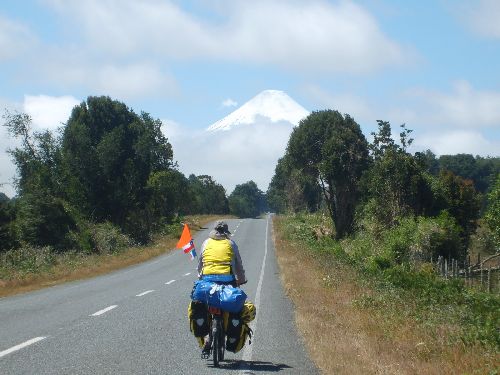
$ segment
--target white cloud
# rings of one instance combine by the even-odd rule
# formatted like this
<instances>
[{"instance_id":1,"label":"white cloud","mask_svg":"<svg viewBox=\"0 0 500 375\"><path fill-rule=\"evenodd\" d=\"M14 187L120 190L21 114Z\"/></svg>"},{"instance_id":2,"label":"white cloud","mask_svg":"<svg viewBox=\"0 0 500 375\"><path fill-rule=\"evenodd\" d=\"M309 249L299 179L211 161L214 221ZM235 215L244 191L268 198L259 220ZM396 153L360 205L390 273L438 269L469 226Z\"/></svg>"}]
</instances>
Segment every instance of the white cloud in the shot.
<instances>
[{"instance_id":1,"label":"white cloud","mask_svg":"<svg viewBox=\"0 0 500 375\"><path fill-rule=\"evenodd\" d=\"M221 14L217 23L200 20L171 1L100 0L72 1L50 0L50 4L56 9L73 25L79 25L84 31L88 49L98 55L104 53L125 57L138 53L153 53L159 56L177 59L204 58L215 60L273 64L299 70L313 71L369 72L390 65L399 64L410 61L412 53L389 38L383 33L373 16L362 7L350 1L344 1L334 4L320 0L310 2L288 1L221 1L217 9Z\"/></svg>"},{"instance_id":2,"label":"white cloud","mask_svg":"<svg viewBox=\"0 0 500 375\"><path fill-rule=\"evenodd\" d=\"M500 2L497 0L481 0L469 1L464 2L457 8L455 3L454 9L457 16L474 32L485 37L500 38Z\"/></svg>"},{"instance_id":3,"label":"white cloud","mask_svg":"<svg viewBox=\"0 0 500 375\"><path fill-rule=\"evenodd\" d=\"M25 95L23 104L19 104L0 98L0 108L5 108L11 111L23 112L29 114L32 118L33 127L38 130L45 129L53 131L67 121L71 113L72 108L80 102L72 96L65 96L55 97L43 95L33 96L29 95ZM13 138L9 135L7 130L3 125L3 118L0 122L0 154L0 191L12 198L15 194L15 190L13 182L16 173L16 169L11 156L8 151L20 146L20 140Z\"/></svg>"},{"instance_id":4,"label":"white cloud","mask_svg":"<svg viewBox=\"0 0 500 375\"><path fill-rule=\"evenodd\" d=\"M371 103L370 103L364 98L358 95L350 93L343 93L333 94L315 85L308 85L305 89L305 91L313 100L321 105L326 109L336 110L343 114L349 114L358 123L362 122L367 123L374 122L377 117Z\"/></svg>"},{"instance_id":5,"label":"white cloud","mask_svg":"<svg viewBox=\"0 0 500 375\"><path fill-rule=\"evenodd\" d=\"M208 174L224 186L229 195L236 185L253 179L261 190L266 191L274 172L278 158L283 157L292 128L291 123L281 122L275 123L263 122L245 126L240 126L226 132L208 132L204 131L197 133L190 131L188 137L187 132L179 132L170 139L174 149L174 157L179 163L180 170L185 174Z\"/></svg>"},{"instance_id":6,"label":"white cloud","mask_svg":"<svg viewBox=\"0 0 500 375\"><path fill-rule=\"evenodd\" d=\"M22 111L22 105L0 97L0 175L0 191L10 197L15 196L15 190L13 180L16 171L10 155L6 152L10 149L13 149L21 144L20 142L9 135L6 127L3 126L4 122L3 118L4 110L8 110L12 112L17 111Z\"/></svg>"},{"instance_id":7,"label":"white cloud","mask_svg":"<svg viewBox=\"0 0 500 375\"><path fill-rule=\"evenodd\" d=\"M422 150L429 149L438 155L468 153L473 155L492 156L498 157L500 148L500 139L493 140L487 139L479 132L471 130L453 130L449 131L431 132L417 136L413 149Z\"/></svg>"},{"instance_id":8,"label":"white cloud","mask_svg":"<svg viewBox=\"0 0 500 375\"><path fill-rule=\"evenodd\" d=\"M151 63L146 61L127 63L118 60L112 63L101 63L96 59L81 51L73 51L69 53L63 49L50 49L47 54L52 58L46 59L41 68L44 73L42 77L36 77L40 80L48 81L52 84L58 84L65 89L76 86L85 89L93 95L108 95L123 100L141 97L142 98L154 95L171 95L177 92L177 85L173 76L162 69L155 63Z\"/></svg>"},{"instance_id":9,"label":"white cloud","mask_svg":"<svg viewBox=\"0 0 500 375\"><path fill-rule=\"evenodd\" d=\"M81 102L72 96L64 96L56 97L44 95L33 96L25 94L23 108L25 113L29 114L31 116L34 126L45 129L55 130L68 120L73 108Z\"/></svg>"},{"instance_id":10,"label":"white cloud","mask_svg":"<svg viewBox=\"0 0 500 375\"><path fill-rule=\"evenodd\" d=\"M467 81L459 81L454 84L452 93L447 93L422 89L417 89L409 91L407 95L408 101L407 105L413 109L404 111L406 115L424 125L435 126L450 126L464 128L500 128L500 92L494 91L476 90Z\"/></svg>"},{"instance_id":11,"label":"white cloud","mask_svg":"<svg viewBox=\"0 0 500 375\"><path fill-rule=\"evenodd\" d=\"M239 104L237 102L230 98L226 98L222 103L222 106L225 107L235 107Z\"/></svg>"},{"instance_id":12,"label":"white cloud","mask_svg":"<svg viewBox=\"0 0 500 375\"><path fill-rule=\"evenodd\" d=\"M17 22L8 19L0 15L0 61L16 57L20 53L28 49L31 44L34 40L34 38L27 27Z\"/></svg>"},{"instance_id":13,"label":"white cloud","mask_svg":"<svg viewBox=\"0 0 500 375\"><path fill-rule=\"evenodd\" d=\"M94 87L99 91L105 94L121 98L143 97L153 93L160 93L164 90L171 92L175 85L174 80L170 75L165 74L153 64L143 63L123 66L108 65L101 68L96 72Z\"/></svg>"},{"instance_id":14,"label":"white cloud","mask_svg":"<svg viewBox=\"0 0 500 375\"><path fill-rule=\"evenodd\" d=\"M390 103L382 105L375 103L376 99L371 99L347 93L333 94L317 86L307 86L304 91L318 102L324 104L326 108L336 109L343 113L348 113L359 123L364 125L365 136L369 137L368 132L376 129L376 119L389 120L393 129L393 137L398 138L399 124L406 123L408 129L414 129L412 136L416 139L411 150L418 151L430 149L437 154L471 153L476 155L498 155L500 148L500 92L481 90L474 89L470 84L464 81L459 81L454 84L451 90L447 92L422 89L411 89L397 95L398 101L397 107Z\"/></svg>"},{"instance_id":15,"label":"white cloud","mask_svg":"<svg viewBox=\"0 0 500 375\"><path fill-rule=\"evenodd\" d=\"M7 153L8 150L16 147L19 143L8 135L7 129L3 125L0 128L0 192L2 192L8 196L12 198L15 194L15 189L13 183L13 178L16 172L15 167L12 161L11 155Z\"/></svg>"}]
</instances>

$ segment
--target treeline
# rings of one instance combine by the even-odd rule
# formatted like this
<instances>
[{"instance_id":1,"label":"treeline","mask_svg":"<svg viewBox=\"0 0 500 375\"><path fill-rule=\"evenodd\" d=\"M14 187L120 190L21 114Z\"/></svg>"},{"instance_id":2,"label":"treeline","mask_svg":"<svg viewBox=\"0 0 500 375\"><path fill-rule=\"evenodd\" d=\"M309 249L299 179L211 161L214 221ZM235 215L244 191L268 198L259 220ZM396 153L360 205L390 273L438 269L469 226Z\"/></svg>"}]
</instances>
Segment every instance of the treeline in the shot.
<instances>
[{"instance_id":1,"label":"treeline","mask_svg":"<svg viewBox=\"0 0 500 375\"><path fill-rule=\"evenodd\" d=\"M58 133L33 131L30 117L23 113L5 112L4 119L9 133L20 140L20 146L10 151L17 168L17 197L9 200L3 193L0 197L0 252L22 247L49 248L57 251L104 252L135 244L146 244L155 233L162 232L182 214L227 214L231 212L242 216L256 216L258 212L248 207L260 203L263 195L252 181L237 186L232 195L227 198L225 189L210 176L184 176L174 163L172 147L161 131L161 121L146 113L136 114L124 104L106 97L91 97L74 108L66 124Z\"/></svg>"},{"instance_id":2,"label":"treeline","mask_svg":"<svg viewBox=\"0 0 500 375\"><path fill-rule=\"evenodd\" d=\"M343 116L337 111L327 110L312 113L295 128L290 137L285 154L279 161L267 192L267 198L271 209L276 212L325 211L331 218L333 235L339 240L348 237L365 236L371 244L380 243L382 248L366 249L375 263L382 265L399 264L417 258L427 261L442 256L463 261L470 250L489 253L498 251L500 244L500 198L500 158L483 158L465 154L437 157L429 151L412 154L407 149L412 144L411 131L402 124L397 142L393 137L389 122L378 121L378 131L373 133L373 142L368 142L357 123L348 115Z\"/></svg>"}]
</instances>

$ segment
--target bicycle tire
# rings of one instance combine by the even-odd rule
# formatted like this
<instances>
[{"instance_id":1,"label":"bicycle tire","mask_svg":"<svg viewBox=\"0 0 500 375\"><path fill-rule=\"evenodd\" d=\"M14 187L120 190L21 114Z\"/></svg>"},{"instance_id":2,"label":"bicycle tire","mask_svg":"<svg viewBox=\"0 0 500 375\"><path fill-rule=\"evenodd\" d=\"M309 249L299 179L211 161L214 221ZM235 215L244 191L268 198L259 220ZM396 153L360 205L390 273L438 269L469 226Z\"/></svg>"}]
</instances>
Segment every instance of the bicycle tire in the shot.
<instances>
[{"instance_id":1,"label":"bicycle tire","mask_svg":"<svg viewBox=\"0 0 500 375\"><path fill-rule=\"evenodd\" d=\"M219 328L218 326L219 336L219 345L218 350L219 348L219 353L218 357L219 361L223 361L224 360L225 348L225 335L222 323L222 320L219 320L218 322Z\"/></svg>"},{"instance_id":2,"label":"bicycle tire","mask_svg":"<svg viewBox=\"0 0 500 375\"><path fill-rule=\"evenodd\" d=\"M212 349L213 361L214 367L219 367L220 342L219 325L219 319L216 318L213 325L212 336L213 343L212 344Z\"/></svg>"}]
</instances>

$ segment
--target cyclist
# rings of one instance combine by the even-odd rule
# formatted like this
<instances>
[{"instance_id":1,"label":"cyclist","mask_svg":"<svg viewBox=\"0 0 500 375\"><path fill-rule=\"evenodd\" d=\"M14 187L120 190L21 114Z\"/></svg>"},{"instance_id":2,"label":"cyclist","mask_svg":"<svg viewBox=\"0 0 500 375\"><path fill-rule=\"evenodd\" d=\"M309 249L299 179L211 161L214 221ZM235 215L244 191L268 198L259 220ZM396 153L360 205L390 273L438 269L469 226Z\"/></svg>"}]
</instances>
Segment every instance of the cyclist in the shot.
<instances>
[{"instance_id":1,"label":"cyclist","mask_svg":"<svg viewBox=\"0 0 500 375\"><path fill-rule=\"evenodd\" d=\"M199 278L205 280L227 285L238 286L247 282L241 258L238 247L234 241L228 237L232 234L228 229L228 225L223 221L217 221L213 229L209 234L209 238L204 241L201 248L197 270ZM203 352L210 352L210 343L206 337Z\"/></svg>"}]
</instances>

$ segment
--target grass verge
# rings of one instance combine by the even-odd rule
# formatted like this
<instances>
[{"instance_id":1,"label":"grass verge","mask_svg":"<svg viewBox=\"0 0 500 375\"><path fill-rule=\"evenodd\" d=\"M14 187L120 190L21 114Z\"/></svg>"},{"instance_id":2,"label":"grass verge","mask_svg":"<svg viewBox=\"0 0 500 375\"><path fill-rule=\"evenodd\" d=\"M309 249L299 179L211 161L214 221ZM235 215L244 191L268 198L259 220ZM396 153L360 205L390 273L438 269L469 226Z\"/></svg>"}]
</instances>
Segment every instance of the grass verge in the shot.
<instances>
[{"instance_id":1,"label":"grass verge","mask_svg":"<svg viewBox=\"0 0 500 375\"><path fill-rule=\"evenodd\" d=\"M495 327L484 327L498 321L498 298L464 291L452 285L447 285L452 291L441 290L446 286L437 281L432 288L424 281L412 288L398 282L412 273L405 273L397 268L380 272L368 271L344 250L353 243L338 243L329 238L328 228L318 216L275 216L274 221L276 250L283 280L287 292L295 304L297 324L304 337L312 358L324 374L499 374L500 353L495 344ZM435 296L452 296L451 300ZM456 300L457 296L462 296L462 301Z\"/></svg>"},{"instance_id":2,"label":"grass verge","mask_svg":"<svg viewBox=\"0 0 500 375\"><path fill-rule=\"evenodd\" d=\"M159 255L166 253L174 249L183 227L179 226L178 230L172 231L168 234L159 236L149 246L131 247L117 253L101 254L86 254L71 252L57 254L47 249L36 249L32 254L16 255L24 257L24 267L15 268L0 261L0 297L8 296L35 290L69 281L93 277L148 260ZM220 216L210 215L198 215L185 218L193 234L207 224L221 217Z\"/></svg>"}]
</instances>

